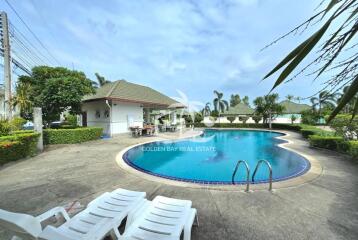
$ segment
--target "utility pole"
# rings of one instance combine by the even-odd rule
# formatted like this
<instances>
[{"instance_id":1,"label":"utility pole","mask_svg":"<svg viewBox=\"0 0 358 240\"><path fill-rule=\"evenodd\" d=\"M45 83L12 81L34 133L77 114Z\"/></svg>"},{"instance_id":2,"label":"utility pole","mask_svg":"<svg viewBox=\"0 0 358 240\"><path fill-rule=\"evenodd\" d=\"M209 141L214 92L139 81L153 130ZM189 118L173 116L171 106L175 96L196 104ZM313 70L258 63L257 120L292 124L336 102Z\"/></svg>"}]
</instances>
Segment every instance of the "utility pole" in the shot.
<instances>
[{"instance_id":1,"label":"utility pole","mask_svg":"<svg viewBox=\"0 0 358 240\"><path fill-rule=\"evenodd\" d=\"M2 44L4 56L4 73L5 101L5 116L8 120L12 119L12 106L11 102L12 98L11 87L11 54L9 36L9 31L7 15L5 12L1 12L1 16L2 38Z\"/></svg>"}]
</instances>

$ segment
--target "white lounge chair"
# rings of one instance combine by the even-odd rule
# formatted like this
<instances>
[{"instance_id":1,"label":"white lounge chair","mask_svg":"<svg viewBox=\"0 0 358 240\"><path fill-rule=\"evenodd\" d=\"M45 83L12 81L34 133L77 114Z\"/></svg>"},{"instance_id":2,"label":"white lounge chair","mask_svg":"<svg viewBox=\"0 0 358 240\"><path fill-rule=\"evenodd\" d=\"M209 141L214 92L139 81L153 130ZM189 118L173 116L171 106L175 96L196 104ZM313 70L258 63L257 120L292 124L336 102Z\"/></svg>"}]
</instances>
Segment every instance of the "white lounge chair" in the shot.
<instances>
[{"instance_id":1,"label":"white lounge chair","mask_svg":"<svg viewBox=\"0 0 358 240\"><path fill-rule=\"evenodd\" d=\"M88 204L87 208L70 219L65 210L61 207L55 208L37 217L30 216L25 214L13 213L2 210L0 210L0 225L17 233L18 237L26 235L32 237L32 239L65 240L97 240L102 238L109 234L115 237L120 238L118 227L126 216L145 203L145 192L136 192L123 189L118 189L110 193L105 193ZM41 227L41 222L59 213L63 214L66 222L59 227L47 226L43 231Z\"/></svg>"},{"instance_id":2,"label":"white lounge chair","mask_svg":"<svg viewBox=\"0 0 358 240\"><path fill-rule=\"evenodd\" d=\"M198 224L198 222L196 209L191 208L192 202L188 200L182 200L164 197L162 196L157 196L152 202L147 200L145 204L133 214L128 217L124 234L123 235L123 239L128 240L136 240L140 239L147 240L179 240L184 229L184 240L190 240L191 236L191 229L195 219L196 218Z\"/></svg>"},{"instance_id":3,"label":"white lounge chair","mask_svg":"<svg viewBox=\"0 0 358 240\"><path fill-rule=\"evenodd\" d=\"M122 221L130 214L145 203L145 192L136 192L122 189L118 189L110 193L105 193L88 204L87 208L75 216L69 221L57 228L52 226L47 226L39 237L43 239L52 240L96 240L104 238L105 236L109 234L113 237L119 239L121 235L118 230L118 228Z\"/></svg>"},{"instance_id":4,"label":"white lounge chair","mask_svg":"<svg viewBox=\"0 0 358 240\"><path fill-rule=\"evenodd\" d=\"M30 239L38 239L38 237L42 231L41 223L46 220L56 215L60 214L64 217L66 221L70 220L69 216L63 207L56 207L36 217L26 214L10 212L5 210L0 209L0 226L4 227L4 228L16 233L16 235L12 238L13 240L20 239L23 237L30 237Z\"/></svg>"}]
</instances>

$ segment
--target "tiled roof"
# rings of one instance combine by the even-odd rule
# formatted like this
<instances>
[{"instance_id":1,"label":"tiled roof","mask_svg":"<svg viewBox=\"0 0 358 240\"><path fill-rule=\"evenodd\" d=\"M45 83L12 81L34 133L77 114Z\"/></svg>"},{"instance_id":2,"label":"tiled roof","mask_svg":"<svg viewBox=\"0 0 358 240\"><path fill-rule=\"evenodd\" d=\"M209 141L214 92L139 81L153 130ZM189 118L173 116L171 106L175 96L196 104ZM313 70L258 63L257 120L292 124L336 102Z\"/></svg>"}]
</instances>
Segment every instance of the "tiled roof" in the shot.
<instances>
[{"instance_id":1,"label":"tiled roof","mask_svg":"<svg viewBox=\"0 0 358 240\"><path fill-rule=\"evenodd\" d=\"M303 111L311 109L311 106L310 106L306 104L301 104L295 103L287 100L280 102L280 105L284 106L285 109L284 109L283 113L288 114L294 114L301 113Z\"/></svg>"},{"instance_id":2,"label":"tiled roof","mask_svg":"<svg viewBox=\"0 0 358 240\"><path fill-rule=\"evenodd\" d=\"M176 101L161 93L149 87L141 85L128 82L124 80L120 80L106 84L100 88L95 91L97 92L93 95L88 95L84 97L83 101L89 101L99 99L113 99L121 101L133 102L137 102L141 103L159 105L166 105L168 106L172 104L177 103Z\"/></svg>"},{"instance_id":3,"label":"tiled roof","mask_svg":"<svg viewBox=\"0 0 358 240\"><path fill-rule=\"evenodd\" d=\"M233 107L228 107L230 108L221 115L249 115L254 113L254 109L250 108L250 107L243 103L240 103Z\"/></svg>"}]
</instances>

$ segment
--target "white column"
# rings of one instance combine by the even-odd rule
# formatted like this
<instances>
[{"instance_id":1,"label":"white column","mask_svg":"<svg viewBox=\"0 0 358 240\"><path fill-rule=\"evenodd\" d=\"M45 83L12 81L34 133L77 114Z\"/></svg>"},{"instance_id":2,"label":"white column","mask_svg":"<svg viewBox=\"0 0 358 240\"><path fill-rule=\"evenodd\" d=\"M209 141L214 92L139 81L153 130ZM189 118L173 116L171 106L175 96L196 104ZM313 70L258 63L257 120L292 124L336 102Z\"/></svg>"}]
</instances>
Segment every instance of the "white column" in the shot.
<instances>
[{"instance_id":1,"label":"white column","mask_svg":"<svg viewBox=\"0 0 358 240\"><path fill-rule=\"evenodd\" d=\"M34 126L34 130L39 133L40 133L40 136L37 145L37 149L40 151L44 150L43 149L43 130L42 113L42 109L37 107L33 108L33 110Z\"/></svg>"}]
</instances>

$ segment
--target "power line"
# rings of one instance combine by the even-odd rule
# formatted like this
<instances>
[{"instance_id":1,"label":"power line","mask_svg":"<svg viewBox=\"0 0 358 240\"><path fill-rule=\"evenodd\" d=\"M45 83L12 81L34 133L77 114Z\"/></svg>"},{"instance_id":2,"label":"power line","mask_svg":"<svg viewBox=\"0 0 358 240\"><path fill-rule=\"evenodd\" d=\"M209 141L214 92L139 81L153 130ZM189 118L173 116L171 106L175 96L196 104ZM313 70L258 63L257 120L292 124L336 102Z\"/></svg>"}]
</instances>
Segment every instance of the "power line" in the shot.
<instances>
[{"instance_id":1,"label":"power line","mask_svg":"<svg viewBox=\"0 0 358 240\"><path fill-rule=\"evenodd\" d=\"M13 25L9 20L10 27L13 31L14 32L14 36L18 36L16 37L24 39L23 40L23 42L27 42L29 46L31 46L35 51L35 52L37 51L39 55L40 55L48 61L50 62L52 61L39 50L38 51L36 46L34 46L34 45L31 41L27 39L25 35L18 29L17 29L15 25Z\"/></svg>"},{"instance_id":2,"label":"power line","mask_svg":"<svg viewBox=\"0 0 358 240\"><path fill-rule=\"evenodd\" d=\"M36 52L35 52L26 44L15 34L15 30L10 26L10 34L11 40L24 50L25 52L30 54L31 58L34 57L36 60L36 62L41 62L46 63L41 59L43 58L40 58Z\"/></svg>"},{"instance_id":3,"label":"power line","mask_svg":"<svg viewBox=\"0 0 358 240\"><path fill-rule=\"evenodd\" d=\"M32 60L35 64L36 65L41 65L44 63L45 63L37 54L30 49L19 39L14 36L15 35L10 34L11 38L11 41L12 39L14 44L13 47L21 48L22 52L24 52L27 57Z\"/></svg>"},{"instance_id":4,"label":"power line","mask_svg":"<svg viewBox=\"0 0 358 240\"><path fill-rule=\"evenodd\" d=\"M57 64L61 65L58 60L54 57L48 49L41 41L37 36L26 23L18 13L15 9L9 2L10 1L6 0L5 1L7 4L13 11L20 20L25 26L27 29L39 43L47 52L55 61Z\"/></svg>"},{"instance_id":5,"label":"power line","mask_svg":"<svg viewBox=\"0 0 358 240\"><path fill-rule=\"evenodd\" d=\"M23 71L29 75L31 75L32 74L30 70L26 68L23 64L16 60L16 59L13 58L11 59L13 64L17 67L21 69ZM4 54L4 50L0 48L0 56L2 56L3 58Z\"/></svg>"}]
</instances>

